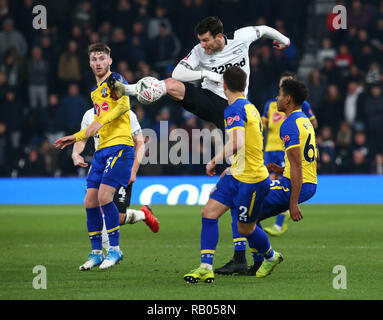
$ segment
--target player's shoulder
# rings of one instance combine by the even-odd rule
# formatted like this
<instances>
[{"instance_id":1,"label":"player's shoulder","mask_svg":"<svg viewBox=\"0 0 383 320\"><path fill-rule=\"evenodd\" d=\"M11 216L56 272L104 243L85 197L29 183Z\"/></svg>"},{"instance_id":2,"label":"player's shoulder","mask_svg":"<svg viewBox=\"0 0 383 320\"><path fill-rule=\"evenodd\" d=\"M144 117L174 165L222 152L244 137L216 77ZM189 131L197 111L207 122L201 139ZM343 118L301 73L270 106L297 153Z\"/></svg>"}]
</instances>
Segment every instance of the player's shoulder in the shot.
<instances>
[{"instance_id":1,"label":"player's shoulder","mask_svg":"<svg viewBox=\"0 0 383 320\"><path fill-rule=\"evenodd\" d=\"M234 31L233 38L235 40L246 40L250 39L253 41L260 38L261 36L261 34L257 26L246 26L248 27L243 27L238 29Z\"/></svg>"},{"instance_id":2,"label":"player's shoulder","mask_svg":"<svg viewBox=\"0 0 383 320\"><path fill-rule=\"evenodd\" d=\"M128 84L127 80L120 74L116 72L112 72L110 76L112 76L118 81L122 82L124 84Z\"/></svg>"},{"instance_id":3,"label":"player's shoulder","mask_svg":"<svg viewBox=\"0 0 383 320\"><path fill-rule=\"evenodd\" d=\"M288 116L283 122L280 128L281 135L282 133L283 132L287 132L294 131L298 130L296 121L301 115L301 114L305 115L301 112L294 112Z\"/></svg>"}]
</instances>

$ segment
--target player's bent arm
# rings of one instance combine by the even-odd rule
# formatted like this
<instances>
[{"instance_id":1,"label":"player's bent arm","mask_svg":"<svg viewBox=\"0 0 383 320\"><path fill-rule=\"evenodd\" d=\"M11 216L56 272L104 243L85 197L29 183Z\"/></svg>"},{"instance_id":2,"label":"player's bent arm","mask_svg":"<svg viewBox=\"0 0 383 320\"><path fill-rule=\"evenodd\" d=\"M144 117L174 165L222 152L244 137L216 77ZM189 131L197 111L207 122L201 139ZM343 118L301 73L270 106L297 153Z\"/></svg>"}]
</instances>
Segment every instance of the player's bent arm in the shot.
<instances>
[{"instance_id":1,"label":"player's bent arm","mask_svg":"<svg viewBox=\"0 0 383 320\"><path fill-rule=\"evenodd\" d=\"M233 128L227 132L228 136L228 141L225 145L222 151L217 154L212 160L212 162L217 163L222 163L225 158L227 159L233 155L244 146L245 142L245 131L243 127L235 127L237 128Z\"/></svg>"},{"instance_id":2,"label":"player's bent arm","mask_svg":"<svg viewBox=\"0 0 383 320\"><path fill-rule=\"evenodd\" d=\"M299 146L294 146L286 150L287 157L290 163L290 180L291 184L290 199L290 212L291 216L294 221L300 220L302 217L298 204L300 194L302 186L303 177L302 176L302 166L301 151Z\"/></svg>"},{"instance_id":3,"label":"player's bent arm","mask_svg":"<svg viewBox=\"0 0 383 320\"><path fill-rule=\"evenodd\" d=\"M128 96L123 96L123 97L119 99L117 105L111 110L100 118L98 120L99 123L103 126L108 123L109 123L118 118L130 110L130 101Z\"/></svg>"},{"instance_id":4,"label":"player's bent arm","mask_svg":"<svg viewBox=\"0 0 383 320\"><path fill-rule=\"evenodd\" d=\"M275 29L271 27L264 25L262 25L257 27L260 33L260 37L265 37L276 41L286 46L288 46L290 45L290 41L288 37L285 36L281 33Z\"/></svg>"},{"instance_id":5,"label":"player's bent arm","mask_svg":"<svg viewBox=\"0 0 383 320\"><path fill-rule=\"evenodd\" d=\"M72 159L75 166L87 167L88 165L84 160L84 159L81 155L81 154L85 148L85 147L87 140L87 139L76 142L75 145L74 143L72 154Z\"/></svg>"},{"instance_id":6,"label":"player's bent arm","mask_svg":"<svg viewBox=\"0 0 383 320\"><path fill-rule=\"evenodd\" d=\"M182 82L189 82L203 79L205 77L214 82L220 82L222 78L222 76L214 72L206 70L193 70L188 64L183 61L181 61L172 72L172 78Z\"/></svg>"}]
</instances>

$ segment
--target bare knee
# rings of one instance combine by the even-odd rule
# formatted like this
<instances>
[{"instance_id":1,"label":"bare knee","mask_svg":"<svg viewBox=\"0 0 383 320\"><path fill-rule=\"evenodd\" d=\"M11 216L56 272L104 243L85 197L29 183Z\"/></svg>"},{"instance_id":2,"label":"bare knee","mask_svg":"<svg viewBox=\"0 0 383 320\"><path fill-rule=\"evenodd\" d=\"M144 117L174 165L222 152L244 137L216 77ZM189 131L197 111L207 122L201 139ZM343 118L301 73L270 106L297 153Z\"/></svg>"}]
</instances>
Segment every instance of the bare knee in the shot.
<instances>
[{"instance_id":1,"label":"bare knee","mask_svg":"<svg viewBox=\"0 0 383 320\"><path fill-rule=\"evenodd\" d=\"M99 206L98 198L97 193L98 192L87 192L85 197L84 200L84 204L85 208L94 208Z\"/></svg>"},{"instance_id":2,"label":"bare knee","mask_svg":"<svg viewBox=\"0 0 383 320\"><path fill-rule=\"evenodd\" d=\"M256 225L254 224L252 224L238 223L238 231L241 235L246 236L247 236L254 232Z\"/></svg>"},{"instance_id":3,"label":"bare knee","mask_svg":"<svg viewBox=\"0 0 383 320\"><path fill-rule=\"evenodd\" d=\"M183 100L185 95L185 85L181 82L173 78L169 78L164 80L166 87L167 94L168 94L172 97L178 100Z\"/></svg>"}]
</instances>

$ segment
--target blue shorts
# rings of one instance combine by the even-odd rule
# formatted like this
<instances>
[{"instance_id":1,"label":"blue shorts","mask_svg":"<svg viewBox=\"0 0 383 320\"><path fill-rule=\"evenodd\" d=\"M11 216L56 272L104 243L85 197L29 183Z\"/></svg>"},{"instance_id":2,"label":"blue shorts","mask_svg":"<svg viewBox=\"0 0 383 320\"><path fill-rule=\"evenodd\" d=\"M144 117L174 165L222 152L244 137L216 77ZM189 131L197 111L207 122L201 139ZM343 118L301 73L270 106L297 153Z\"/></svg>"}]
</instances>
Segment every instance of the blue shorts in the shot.
<instances>
[{"instance_id":1,"label":"blue shorts","mask_svg":"<svg viewBox=\"0 0 383 320\"><path fill-rule=\"evenodd\" d=\"M130 181L131 171L135 157L135 151L133 146L125 145L116 145L110 147L104 148L95 152L87 178L87 188L94 188L98 189L101 184L109 185L118 189L122 186L126 187Z\"/></svg>"},{"instance_id":2,"label":"blue shorts","mask_svg":"<svg viewBox=\"0 0 383 320\"><path fill-rule=\"evenodd\" d=\"M279 166L283 167L285 166L284 155L285 157L285 152L283 151L271 151L267 152L264 152L264 164L266 165L270 163L274 163L278 165Z\"/></svg>"},{"instance_id":3,"label":"blue shorts","mask_svg":"<svg viewBox=\"0 0 383 320\"><path fill-rule=\"evenodd\" d=\"M251 184L242 182L236 179L231 174L227 174L221 178L211 193L210 198L215 200L229 207L230 207L232 214L236 216L238 221L244 223L250 223L256 221L259 216L262 203L264 200L270 189L271 180L268 177L264 180L258 183Z\"/></svg>"},{"instance_id":4,"label":"blue shorts","mask_svg":"<svg viewBox=\"0 0 383 320\"><path fill-rule=\"evenodd\" d=\"M263 203L261 210L266 219L267 218L278 215L278 214L286 211L289 209L290 197L291 184L289 179L285 177L280 178L282 179L272 181L270 187L270 191L266 197ZM298 203L304 202L308 200L315 194L317 185L310 183L303 183L302 186Z\"/></svg>"}]
</instances>

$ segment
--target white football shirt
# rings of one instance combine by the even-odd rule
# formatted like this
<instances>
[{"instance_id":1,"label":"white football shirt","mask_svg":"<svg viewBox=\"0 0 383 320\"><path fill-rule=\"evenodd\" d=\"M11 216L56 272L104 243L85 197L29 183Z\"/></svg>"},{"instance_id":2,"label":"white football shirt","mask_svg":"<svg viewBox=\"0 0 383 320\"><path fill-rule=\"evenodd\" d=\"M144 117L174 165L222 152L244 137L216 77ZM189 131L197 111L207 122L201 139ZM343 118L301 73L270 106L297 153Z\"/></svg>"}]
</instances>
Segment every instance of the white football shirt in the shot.
<instances>
[{"instance_id":1,"label":"white football shirt","mask_svg":"<svg viewBox=\"0 0 383 320\"><path fill-rule=\"evenodd\" d=\"M186 57L181 61L187 64L193 70L197 68L215 72L220 74L224 73L226 69L232 66L239 66L247 73L247 84L245 92L247 96L249 81L250 71L248 51L251 43L257 40L261 37L261 33L257 26L252 26L239 29L234 32L233 39L226 39L226 44L222 51L216 52L209 55L205 53L205 51L199 43L192 50L187 57ZM224 93L222 84L218 85L205 77L201 85L203 89L207 89L225 99L227 99Z\"/></svg>"},{"instance_id":2,"label":"white football shirt","mask_svg":"<svg viewBox=\"0 0 383 320\"><path fill-rule=\"evenodd\" d=\"M133 137L137 135L138 133L142 132L140 125L136 116L134 112L130 110L129 112L130 114L130 122L132 134ZM89 126L94 120L94 108L90 108L92 109L87 110L83 116L81 124L81 130L82 130ZM94 137L95 150L97 150L99 139L98 133L96 133Z\"/></svg>"}]
</instances>

